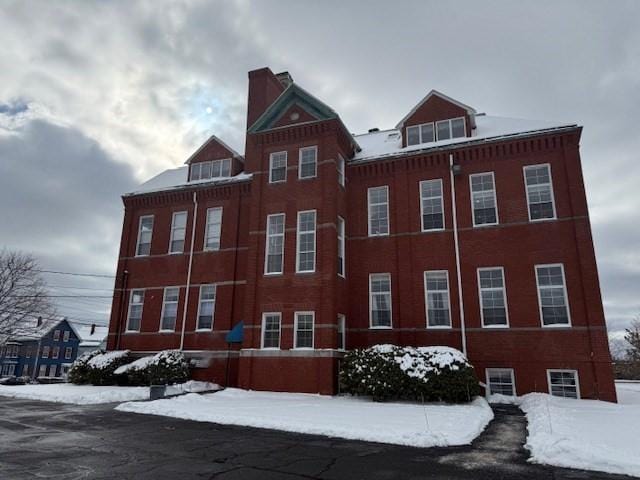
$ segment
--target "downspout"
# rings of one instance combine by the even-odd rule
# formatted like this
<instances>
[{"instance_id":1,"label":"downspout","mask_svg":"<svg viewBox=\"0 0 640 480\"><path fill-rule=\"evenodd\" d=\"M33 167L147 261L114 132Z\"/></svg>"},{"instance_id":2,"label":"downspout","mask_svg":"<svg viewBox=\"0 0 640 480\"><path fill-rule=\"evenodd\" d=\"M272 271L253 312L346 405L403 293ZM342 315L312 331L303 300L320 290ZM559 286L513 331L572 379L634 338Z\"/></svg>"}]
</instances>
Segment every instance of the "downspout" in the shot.
<instances>
[{"instance_id":1,"label":"downspout","mask_svg":"<svg viewBox=\"0 0 640 480\"><path fill-rule=\"evenodd\" d=\"M456 201L454 177L454 171L453 154L449 154L450 177L453 226L455 252L456 264L456 272L458 292L460 319L461 332L462 350L463 354L467 357L467 347L465 321L461 275L459 243L458 233L457 216Z\"/></svg>"},{"instance_id":2,"label":"downspout","mask_svg":"<svg viewBox=\"0 0 640 480\"><path fill-rule=\"evenodd\" d=\"M122 280L120 292L119 312L118 319L117 327L116 346L116 350L119 350L120 348L121 339L123 327L126 328L125 321L125 306L127 291L128 270L124 269L122 276Z\"/></svg>"},{"instance_id":3,"label":"downspout","mask_svg":"<svg viewBox=\"0 0 640 480\"><path fill-rule=\"evenodd\" d=\"M184 348L184 340L186 325L187 312L189 300L190 285L193 260L194 244L196 228L198 206L196 193L194 190L193 194L194 212L192 224L192 231L187 278L186 286L185 301L183 310L182 327L181 331L180 348L181 352Z\"/></svg>"}]
</instances>

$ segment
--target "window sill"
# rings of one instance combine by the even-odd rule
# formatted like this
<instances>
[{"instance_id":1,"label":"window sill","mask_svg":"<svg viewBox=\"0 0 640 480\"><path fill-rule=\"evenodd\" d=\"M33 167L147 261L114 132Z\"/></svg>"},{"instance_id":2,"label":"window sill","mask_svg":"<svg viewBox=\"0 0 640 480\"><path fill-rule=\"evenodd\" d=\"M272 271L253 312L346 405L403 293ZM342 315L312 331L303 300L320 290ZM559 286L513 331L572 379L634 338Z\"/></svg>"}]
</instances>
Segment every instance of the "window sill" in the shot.
<instances>
[{"instance_id":1,"label":"window sill","mask_svg":"<svg viewBox=\"0 0 640 480\"><path fill-rule=\"evenodd\" d=\"M557 220L558 218L554 216L554 217L545 218L537 219L533 219L529 218L529 222L532 223L537 223L553 221Z\"/></svg>"},{"instance_id":2,"label":"window sill","mask_svg":"<svg viewBox=\"0 0 640 480\"><path fill-rule=\"evenodd\" d=\"M496 329L500 330L500 329L504 330L505 329L509 329L509 325L508 324L506 325L482 325L482 328L485 329Z\"/></svg>"},{"instance_id":3,"label":"window sill","mask_svg":"<svg viewBox=\"0 0 640 480\"><path fill-rule=\"evenodd\" d=\"M473 224L473 228L484 228L488 227L497 226L499 225L499 222L495 222L497 223L493 223L479 224L480 225Z\"/></svg>"},{"instance_id":4,"label":"window sill","mask_svg":"<svg viewBox=\"0 0 640 480\"><path fill-rule=\"evenodd\" d=\"M391 330L394 328L391 326L370 326L369 329L372 330Z\"/></svg>"},{"instance_id":5,"label":"window sill","mask_svg":"<svg viewBox=\"0 0 640 480\"><path fill-rule=\"evenodd\" d=\"M220 250L219 246L218 248L204 248L202 251L202 252L207 253L212 253L219 252Z\"/></svg>"},{"instance_id":6,"label":"window sill","mask_svg":"<svg viewBox=\"0 0 640 480\"><path fill-rule=\"evenodd\" d=\"M443 228L433 229L424 230L423 228L421 231L421 233L436 233L443 232L446 230L443 226Z\"/></svg>"},{"instance_id":7,"label":"window sill","mask_svg":"<svg viewBox=\"0 0 640 480\"><path fill-rule=\"evenodd\" d=\"M311 351L316 350L312 347L295 347L291 349L295 351Z\"/></svg>"},{"instance_id":8,"label":"window sill","mask_svg":"<svg viewBox=\"0 0 640 480\"><path fill-rule=\"evenodd\" d=\"M267 277L274 277L283 276L283 272L273 272L271 273L264 273L264 276Z\"/></svg>"},{"instance_id":9,"label":"window sill","mask_svg":"<svg viewBox=\"0 0 640 480\"><path fill-rule=\"evenodd\" d=\"M158 333L176 333L176 331L175 330L171 330L165 329L167 330L159 330Z\"/></svg>"},{"instance_id":10,"label":"window sill","mask_svg":"<svg viewBox=\"0 0 640 480\"><path fill-rule=\"evenodd\" d=\"M278 347L261 347L260 350L275 351L279 351L282 349Z\"/></svg>"},{"instance_id":11,"label":"window sill","mask_svg":"<svg viewBox=\"0 0 640 480\"><path fill-rule=\"evenodd\" d=\"M370 238L385 237L389 237L390 235L389 233L379 234L370 234L369 232L368 237Z\"/></svg>"},{"instance_id":12,"label":"window sill","mask_svg":"<svg viewBox=\"0 0 640 480\"><path fill-rule=\"evenodd\" d=\"M542 328L547 329L545 328L552 329L569 329L573 326L569 323L563 324L553 324L545 325L543 322L542 327Z\"/></svg>"},{"instance_id":13,"label":"window sill","mask_svg":"<svg viewBox=\"0 0 640 480\"><path fill-rule=\"evenodd\" d=\"M428 325L425 327L429 330L451 330L452 328L452 326L451 325L445 326L432 326Z\"/></svg>"},{"instance_id":14,"label":"window sill","mask_svg":"<svg viewBox=\"0 0 640 480\"><path fill-rule=\"evenodd\" d=\"M193 330L198 333L211 333L213 332L213 328L200 328Z\"/></svg>"},{"instance_id":15,"label":"window sill","mask_svg":"<svg viewBox=\"0 0 640 480\"><path fill-rule=\"evenodd\" d=\"M167 255L173 255L171 256L180 255L184 254L184 251L180 251L182 252L167 252Z\"/></svg>"},{"instance_id":16,"label":"window sill","mask_svg":"<svg viewBox=\"0 0 640 480\"><path fill-rule=\"evenodd\" d=\"M310 271L295 271L296 275L311 275L316 273L316 271L314 270Z\"/></svg>"}]
</instances>

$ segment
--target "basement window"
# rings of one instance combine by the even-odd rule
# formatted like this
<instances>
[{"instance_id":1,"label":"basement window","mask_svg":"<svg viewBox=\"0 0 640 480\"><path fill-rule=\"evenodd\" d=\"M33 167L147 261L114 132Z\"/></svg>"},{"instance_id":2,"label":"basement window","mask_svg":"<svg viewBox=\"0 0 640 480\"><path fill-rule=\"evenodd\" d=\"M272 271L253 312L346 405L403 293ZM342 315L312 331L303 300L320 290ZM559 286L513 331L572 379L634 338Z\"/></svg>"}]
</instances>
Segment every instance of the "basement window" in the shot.
<instances>
[{"instance_id":1,"label":"basement window","mask_svg":"<svg viewBox=\"0 0 640 480\"><path fill-rule=\"evenodd\" d=\"M578 374L576 370L558 370L550 369L552 370L547 370L549 393L554 396L578 399L580 398Z\"/></svg>"}]
</instances>

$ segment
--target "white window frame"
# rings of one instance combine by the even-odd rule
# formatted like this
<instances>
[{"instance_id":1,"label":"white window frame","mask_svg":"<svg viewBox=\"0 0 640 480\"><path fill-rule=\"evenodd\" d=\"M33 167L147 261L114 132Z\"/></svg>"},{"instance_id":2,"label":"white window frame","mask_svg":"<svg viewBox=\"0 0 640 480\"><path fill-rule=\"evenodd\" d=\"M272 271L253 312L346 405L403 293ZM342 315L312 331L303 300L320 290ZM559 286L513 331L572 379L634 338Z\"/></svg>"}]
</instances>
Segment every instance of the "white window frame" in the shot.
<instances>
[{"instance_id":1,"label":"white window frame","mask_svg":"<svg viewBox=\"0 0 640 480\"><path fill-rule=\"evenodd\" d=\"M578 371L574 369L547 369L546 371L547 375L548 391L551 396L552 394L551 373L573 373L575 379L576 395L576 399L581 399L580 383ZM556 396L559 398L574 398L572 397L560 397Z\"/></svg>"},{"instance_id":2,"label":"white window frame","mask_svg":"<svg viewBox=\"0 0 640 480\"><path fill-rule=\"evenodd\" d=\"M261 349L266 350L280 350L282 345L282 312L263 312L262 316L261 331ZM279 320L278 343L278 347L264 347L265 340L265 336L266 316L278 315Z\"/></svg>"},{"instance_id":3,"label":"white window frame","mask_svg":"<svg viewBox=\"0 0 640 480\"><path fill-rule=\"evenodd\" d=\"M502 373L507 372L510 374L511 379L511 383L513 390L513 395L509 395L515 397L517 396L517 391L515 379L515 373L513 368L501 367L493 367L485 369L486 385L486 392L487 396L492 395L491 389L490 376L490 372L498 372ZM509 396L508 394L504 396Z\"/></svg>"},{"instance_id":4,"label":"white window frame","mask_svg":"<svg viewBox=\"0 0 640 480\"><path fill-rule=\"evenodd\" d=\"M180 254L184 253L184 249L186 245L186 235L188 219L188 211L177 211L172 213L172 219L170 235L169 244L168 254ZM178 250L173 250L173 242L177 239L175 238L177 230L184 230L183 234L182 245L182 249ZM185 227L176 227L176 217L181 216L179 215L184 215L185 219Z\"/></svg>"},{"instance_id":5,"label":"white window frame","mask_svg":"<svg viewBox=\"0 0 640 480\"><path fill-rule=\"evenodd\" d=\"M73 347L65 347L65 350L64 359L68 360L72 358L73 352Z\"/></svg>"},{"instance_id":6,"label":"white window frame","mask_svg":"<svg viewBox=\"0 0 640 480\"><path fill-rule=\"evenodd\" d=\"M338 154L337 170L338 174L338 182L340 186L344 188L346 183L346 163L344 157L340 154Z\"/></svg>"},{"instance_id":7,"label":"white window frame","mask_svg":"<svg viewBox=\"0 0 640 480\"><path fill-rule=\"evenodd\" d=\"M420 212L421 232L432 232L441 231L445 230L446 217L445 216L444 189L443 182L444 181L440 178L436 179L430 179L419 181L420 208ZM426 229L424 223L424 200L431 199L434 198L440 198L441 205L442 209L442 227L440 228ZM423 193L423 185L431 182L439 182L440 186L441 193L439 197L433 196L424 197Z\"/></svg>"},{"instance_id":8,"label":"white window frame","mask_svg":"<svg viewBox=\"0 0 640 480\"><path fill-rule=\"evenodd\" d=\"M369 328L376 330L388 330L393 328L393 294L391 273L386 272L370 273L369 276L369 283L368 287L369 299ZM387 326L381 325L373 326L373 306L374 304L373 299L374 293L372 290L372 277L384 275L388 277L389 285L389 289L388 293L389 297L389 325ZM375 295L379 295L386 294L386 292L376 292Z\"/></svg>"},{"instance_id":9,"label":"white window frame","mask_svg":"<svg viewBox=\"0 0 640 480\"><path fill-rule=\"evenodd\" d=\"M293 350L313 350L315 347L315 311L295 311L294 314L294 331ZM312 343L311 347L297 347L298 335L299 315L310 315L312 318L312 330L311 328L312 335L311 337Z\"/></svg>"},{"instance_id":10,"label":"white window frame","mask_svg":"<svg viewBox=\"0 0 640 480\"><path fill-rule=\"evenodd\" d=\"M270 153L269 160L269 184L279 183L283 183L287 181L288 156L288 151L279 151ZM273 166L274 158L278 155L284 155L284 178L280 180L273 180L273 172L274 168Z\"/></svg>"},{"instance_id":11,"label":"white window frame","mask_svg":"<svg viewBox=\"0 0 640 480\"><path fill-rule=\"evenodd\" d=\"M265 235L265 250L264 273L265 276L282 275L284 270L285 251L286 231L286 217L285 213L276 213L267 215ZM269 248L269 238L278 236L282 236L282 243L281 254L282 258L279 271L268 272ZM282 224L283 226L282 233L270 234L269 232L271 219L280 216L283 218Z\"/></svg>"},{"instance_id":12,"label":"white window frame","mask_svg":"<svg viewBox=\"0 0 640 480\"><path fill-rule=\"evenodd\" d=\"M63 334L63 342L68 342L70 337L70 332L69 330L65 330Z\"/></svg>"},{"instance_id":13,"label":"white window frame","mask_svg":"<svg viewBox=\"0 0 640 480\"><path fill-rule=\"evenodd\" d=\"M50 346L46 345L44 347L43 345L42 351L41 358L46 359L50 358Z\"/></svg>"},{"instance_id":14,"label":"white window frame","mask_svg":"<svg viewBox=\"0 0 640 480\"><path fill-rule=\"evenodd\" d=\"M346 226L344 218L338 215L337 229L338 251L338 275L343 278L346 278L346 243L345 238L346 230ZM340 255L342 252L342 256Z\"/></svg>"},{"instance_id":15,"label":"white window frame","mask_svg":"<svg viewBox=\"0 0 640 480\"><path fill-rule=\"evenodd\" d=\"M223 206L209 207L206 212L206 221L204 235L203 247L203 251L216 251L220 250L221 242L221 230L223 219ZM218 223L211 223L210 218L210 214L216 211L220 211L220 219ZM211 239L217 239L217 245L212 246L208 246L208 241ZM214 231L214 235L210 235L210 227L216 227L217 225L217 230Z\"/></svg>"},{"instance_id":16,"label":"white window frame","mask_svg":"<svg viewBox=\"0 0 640 480\"><path fill-rule=\"evenodd\" d=\"M136 244L135 256L140 257L149 256L151 253L151 248L153 235L153 231L155 222L154 215L143 215L139 217L138 232ZM151 229L149 241L149 253L139 253L140 248L141 244L142 226L143 220L149 218L151 219Z\"/></svg>"},{"instance_id":17,"label":"white window frame","mask_svg":"<svg viewBox=\"0 0 640 480\"><path fill-rule=\"evenodd\" d=\"M309 179L317 177L318 161L318 149L317 145L315 146L311 146L303 147L299 149L298 172L298 179L301 180ZM302 160L303 152L311 150L315 151L314 171L313 175L306 176L302 177Z\"/></svg>"},{"instance_id":18,"label":"white window frame","mask_svg":"<svg viewBox=\"0 0 640 480\"><path fill-rule=\"evenodd\" d=\"M543 328L568 328L572 326L571 314L568 296L568 291L564 267L563 263L557 263L553 264L540 264L534 265L534 269L536 282L536 287L538 299L540 323ZM567 323L559 324L553 324L545 325L543 315L541 295L541 287L539 283L538 268L546 268L549 267L560 267L562 275L564 300L567 311ZM542 288L559 288L559 286L543 286Z\"/></svg>"},{"instance_id":19,"label":"white window frame","mask_svg":"<svg viewBox=\"0 0 640 480\"><path fill-rule=\"evenodd\" d=\"M196 320L196 327L195 331L200 332L209 332L213 330L214 326L217 295L217 284L204 284L199 286L198 306ZM200 327L200 315L203 302L212 303L213 307L211 317L211 327L207 328ZM202 297L203 293L203 289L208 288L213 286L213 299L206 299L204 301Z\"/></svg>"},{"instance_id":20,"label":"white window frame","mask_svg":"<svg viewBox=\"0 0 640 480\"><path fill-rule=\"evenodd\" d=\"M317 234L317 210L306 210L297 212L296 244L296 273L314 273L316 269ZM300 269L300 253L311 253L310 251L306 252L301 252L301 238L303 234L308 235L313 234L313 268L304 270ZM309 214L313 212L314 221L313 230L301 231L300 224L301 226L301 218L303 214Z\"/></svg>"},{"instance_id":21,"label":"white window frame","mask_svg":"<svg viewBox=\"0 0 640 480\"><path fill-rule=\"evenodd\" d=\"M51 359L59 359L60 353L60 347L58 346L53 346L51 352Z\"/></svg>"},{"instance_id":22,"label":"white window frame","mask_svg":"<svg viewBox=\"0 0 640 480\"><path fill-rule=\"evenodd\" d=\"M482 326L483 328L494 329L509 328L509 317L506 288L506 279L504 269L502 266L496 266L492 267L483 267L477 268L477 280L479 304ZM503 285L502 289L504 306L505 306L505 312L506 322L505 324L485 325L482 298L482 290L489 291L499 290L495 287L487 288L481 288L480 273L483 271L490 271L492 270L500 270L502 275L502 281Z\"/></svg>"},{"instance_id":23,"label":"white window frame","mask_svg":"<svg viewBox=\"0 0 640 480\"><path fill-rule=\"evenodd\" d=\"M435 122L426 122L418 125L413 125L406 127L406 145L409 146L419 145L428 143L432 143L436 141L436 137ZM422 130L423 126L428 126L426 125L431 125L433 134L431 140L424 141L422 134ZM414 129L414 128L418 130L418 140L419 140L417 144L414 143L410 144L409 141L409 129Z\"/></svg>"},{"instance_id":24,"label":"white window frame","mask_svg":"<svg viewBox=\"0 0 640 480\"><path fill-rule=\"evenodd\" d=\"M367 205L368 227L368 237L389 236L390 234L390 229L389 206L390 201L389 194L389 185L381 185L379 186L369 187L367 191ZM378 203L372 204L371 199L371 191L378 189L384 189L386 192L386 201L384 204L386 208L387 233L372 233L372 212L371 207L379 205L383 205L383 203Z\"/></svg>"},{"instance_id":25,"label":"white window frame","mask_svg":"<svg viewBox=\"0 0 640 480\"><path fill-rule=\"evenodd\" d=\"M346 350L346 315L338 313L337 318L337 333L342 343L342 347L338 346L338 350L342 351Z\"/></svg>"},{"instance_id":26,"label":"white window frame","mask_svg":"<svg viewBox=\"0 0 640 480\"><path fill-rule=\"evenodd\" d=\"M53 335L53 341L58 341L60 340L60 336L61 332L59 329L55 329Z\"/></svg>"},{"instance_id":27,"label":"white window frame","mask_svg":"<svg viewBox=\"0 0 640 480\"><path fill-rule=\"evenodd\" d=\"M423 272L423 282L425 306L426 329L452 329L453 317L451 307L451 298L449 273L448 270L429 270ZM449 325L435 325L431 326L429 323L428 302L428 296L429 292L427 288L427 273L445 273L446 277L447 289L448 307ZM436 292L440 292L443 290L436 290Z\"/></svg>"},{"instance_id":28,"label":"white window frame","mask_svg":"<svg viewBox=\"0 0 640 480\"><path fill-rule=\"evenodd\" d=\"M452 140L456 138L463 138L467 136L466 127L466 120L464 116L462 117L456 117L448 119L438 121L434 122L434 137L436 142L442 140L438 136L438 124L448 122L449 136L447 139L443 139L442 141L447 140ZM462 136L458 137L453 137L452 121L459 120L461 119L463 122L463 127L464 131Z\"/></svg>"},{"instance_id":29,"label":"white window frame","mask_svg":"<svg viewBox=\"0 0 640 480\"><path fill-rule=\"evenodd\" d=\"M496 188L494 171L489 172L484 172L476 173L469 175L469 186L471 207L472 217L472 223L473 227L480 228L490 226L494 226L499 224L499 214ZM474 193L472 183L472 178L484 176L489 174L491 177L493 187L491 191L495 207L495 214L496 218L495 222L478 224L476 222L475 216L475 212Z\"/></svg>"},{"instance_id":30,"label":"white window frame","mask_svg":"<svg viewBox=\"0 0 640 480\"><path fill-rule=\"evenodd\" d=\"M163 297L161 313L160 318L159 328L158 332L175 332L176 330L179 314L180 288L179 286L170 286L164 288L163 293ZM166 307L168 303L172 304L176 303L176 317L174 327L173 329L164 329L163 324L164 316ZM177 290L178 292L177 299L169 301L166 300L168 290Z\"/></svg>"},{"instance_id":31,"label":"white window frame","mask_svg":"<svg viewBox=\"0 0 640 480\"><path fill-rule=\"evenodd\" d=\"M209 180L209 179L226 178L230 177L232 172L232 158L227 158L225 159L220 159L201 162L198 162L191 165L190 175L190 181ZM202 177L202 168L204 165L208 165L210 174L206 177ZM216 165L220 165L220 176L213 176L214 163ZM194 178L194 173L197 167L198 178ZM224 170L227 170L229 174L227 175L222 175Z\"/></svg>"},{"instance_id":32,"label":"white window frame","mask_svg":"<svg viewBox=\"0 0 640 480\"><path fill-rule=\"evenodd\" d=\"M140 332L141 328L142 318L144 310L145 289L132 289L130 292L128 308L127 317L126 332ZM139 320L140 324L137 330L130 329L131 309L132 305L142 305L140 318ZM133 300L134 292L142 292L142 302L133 304Z\"/></svg>"},{"instance_id":33,"label":"white window frame","mask_svg":"<svg viewBox=\"0 0 640 480\"><path fill-rule=\"evenodd\" d=\"M555 202L555 195L553 185L553 179L551 167L551 163L542 163L540 164L534 164L523 166L523 178L525 189L526 198L527 204L527 210L528 218L529 222L539 222L557 220L557 214ZM531 219L530 200L529 189L527 184L526 173L527 170L541 167L545 166L548 168L549 178L549 183L553 216L547 218Z\"/></svg>"}]
</instances>

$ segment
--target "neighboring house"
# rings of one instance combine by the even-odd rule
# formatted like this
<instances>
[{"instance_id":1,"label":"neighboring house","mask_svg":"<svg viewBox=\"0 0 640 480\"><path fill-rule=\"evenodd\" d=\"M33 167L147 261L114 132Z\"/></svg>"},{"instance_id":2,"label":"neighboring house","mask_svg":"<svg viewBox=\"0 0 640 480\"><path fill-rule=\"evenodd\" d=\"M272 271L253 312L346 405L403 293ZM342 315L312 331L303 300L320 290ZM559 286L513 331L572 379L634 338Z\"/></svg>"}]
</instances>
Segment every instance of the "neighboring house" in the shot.
<instances>
[{"instance_id":1,"label":"neighboring house","mask_svg":"<svg viewBox=\"0 0 640 480\"><path fill-rule=\"evenodd\" d=\"M44 322L39 318L34 324L21 327L20 333L9 337L5 343L0 349L0 372L2 376L28 376L33 378L44 377L65 377L70 366L77 356L79 343L79 337L73 326L66 319Z\"/></svg>"},{"instance_id":2,"label":"neighboring house","mask_svg":"<svg viewBox=\"0 0 640 480\"><path fill-rule=\"evenodd\" d=\"M582 127L572 123L510 119L485 115L439 92L431 91L392 129L352 135L335 111L296 84L287 72L275 75L267 68L249 72L246 144L243 156L213 135L179 168L166 171L123 197L125 211L108 343L109 349L130 349L138 355L179 347L196 362L195 376L249 389L336 393L339 364L345 350L388 342L399 345L449 345L465 352L490 391L508 394L547 391L555 395L616 400L613 377L579 152ZM230 347L225 339L232 328L241 342Z\"/></svg>"},{"instance_id":3,"label":"neighboring house","mask_svg":"<svg viewBox=\"0 0 640 480\"><path fill-rule=\"evenodd\" d=\"M108 326L99 326L95 324L87 325L74 323L74 327L80 338L80 341L78 349L78 357L85 353L100 349L106 349L106 340L108 332Z\"/></svg>"}]
</instances>

